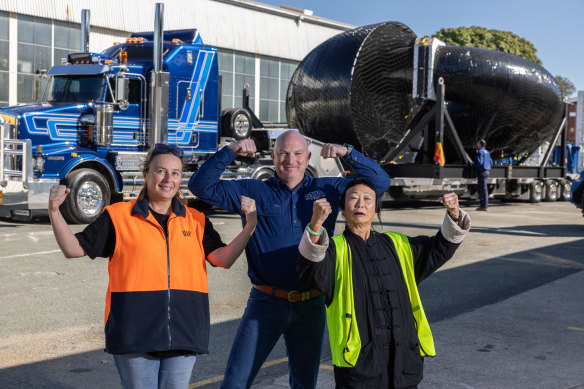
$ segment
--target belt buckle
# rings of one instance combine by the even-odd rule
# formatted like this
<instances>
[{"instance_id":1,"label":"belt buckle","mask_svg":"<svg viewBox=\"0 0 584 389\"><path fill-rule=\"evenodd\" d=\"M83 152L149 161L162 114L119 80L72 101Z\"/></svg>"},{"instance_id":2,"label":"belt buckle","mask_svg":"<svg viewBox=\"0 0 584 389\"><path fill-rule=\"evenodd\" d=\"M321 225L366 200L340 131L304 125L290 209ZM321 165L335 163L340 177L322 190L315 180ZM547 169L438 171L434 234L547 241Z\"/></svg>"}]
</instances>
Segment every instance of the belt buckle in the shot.
<instances>
[{"instance_id":1,"label":"belt buckle","mask_svg":"<svg viewBox=\"0 0 584 389\"><path fill-rule=\"evenodd\" d=\"M289 291L288 294L288 301L291 302L297 302L298 300L298 298L297 297L293 298L292 296L298 292L293 291Z\"/></svg>"}]
</instances>

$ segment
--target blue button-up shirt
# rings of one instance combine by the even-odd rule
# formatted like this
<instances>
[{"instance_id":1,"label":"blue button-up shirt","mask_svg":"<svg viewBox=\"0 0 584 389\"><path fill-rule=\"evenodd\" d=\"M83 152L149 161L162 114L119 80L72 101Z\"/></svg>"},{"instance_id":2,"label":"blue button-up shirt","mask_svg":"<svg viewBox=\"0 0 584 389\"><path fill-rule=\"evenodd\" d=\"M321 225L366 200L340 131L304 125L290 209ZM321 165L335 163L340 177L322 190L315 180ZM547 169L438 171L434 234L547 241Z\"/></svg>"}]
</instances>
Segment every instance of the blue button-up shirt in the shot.
<instances>
[{"instance_id":1,"label":"blue button-up shirt","mask_svg":"<svg viewBox=\"0 0 584 389\"><path fill-rule=\"evenodd\" d=\"M325 197L332 206L333 211L323 225L332 237L338 213L340 196L347 184L353 178L331 177L315 178L305 175L303 181L292 190L276 176L264 181L252 179L224 180L219 178L226 168L238 156L225 146L208 160L189 181L189 188L198 198L225 210L240 214L245 224L245 214L241 212L241 195L255 199L258 216L258 224L246 248L246 255L248 262L248 275L252 283L258 285L268 285L280 289L302 291L310 289L296 279L296 264L298 256L298 246L304 229L311 220L314 200ZM361 177L368 179L374 185L376 193L381 194L386 190L390 182L389 176L377 163L367 158L354 149L344 160L351 165L354 171Z\"/></svg>"}]
</instances>

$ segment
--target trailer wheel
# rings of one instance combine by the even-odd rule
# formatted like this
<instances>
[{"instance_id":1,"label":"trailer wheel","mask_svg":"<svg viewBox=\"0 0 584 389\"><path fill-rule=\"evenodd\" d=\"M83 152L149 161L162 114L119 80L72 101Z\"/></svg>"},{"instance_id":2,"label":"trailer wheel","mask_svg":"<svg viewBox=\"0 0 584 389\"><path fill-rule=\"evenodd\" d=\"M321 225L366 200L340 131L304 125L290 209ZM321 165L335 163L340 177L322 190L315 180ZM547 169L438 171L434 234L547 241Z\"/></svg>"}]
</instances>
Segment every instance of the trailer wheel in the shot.
<instances>
[{"instance_id":1,"label":"trailer wheel","mask_svg":"<svg viewBox=\"0 0 584 389\"><path fill-rule=\"evenodd\" d=\"M75 224L86 224L91 222L97 218L106 206L110 204L111 190L106 180L101 173L91 169L80 169L72 172L66 177L65 182L67 186L71 191L65 200L61 207L64 218L70 223Z\"/></svg>"},{"instance_id":2,"label":"trailer wheel","mask_svg":"<svg viewBox=\"0 0 584 389\"><path fill-rule=\"evenodd\" d=\"M273 170L269 168L260 168L253 173L251 178L254 179L258 179L264 181L274 176L275 174L274 170Z\"/></svg>"},{"instance_id":3,"label":"trailer wheel","mask_svg":"<svg viewBox=\"0 0 584 389\"><path fill-rule=\"evenodd\" d=\"M535 181L531 183L529 190L529 202L533 203L537 203L541 201L542 199L543 184L539 181Z\"/></svg>"},{"instance_id":4,"label":"trailer wheel","mask_svg":"<svg viewBox=\"0 0 584 389\"><path fill-rule=\"evenodd\" d=\"M560 181L560 200L563 201L570 201L572 198L572 181L568 179Z\"/></svg>"},{"instance_id":5,"label":"trailer wheel","mask_svg":"<svg viewBox=\"0 0 584 389\"><path fill-rule=\"evenodd\" d=\"M235 109L228 109L224 111L224 115L222 121L222 127L224 131L224 135L232 137L237 140L249 138L252 128L252 123L250 114L244 108L237 108Z\"/></svg>"},{"instance_id":6,"label":"trailer wheel","mask_svg":"<svg viewBox=\"0 0 584 389\"><path fill-rule=\"evenodd\" d=\"M558 194L559 186L557 181L553 180L549 180L545 182L545 201L550 202L556 201L558 198Z\"/></svg>"}]
</instances>

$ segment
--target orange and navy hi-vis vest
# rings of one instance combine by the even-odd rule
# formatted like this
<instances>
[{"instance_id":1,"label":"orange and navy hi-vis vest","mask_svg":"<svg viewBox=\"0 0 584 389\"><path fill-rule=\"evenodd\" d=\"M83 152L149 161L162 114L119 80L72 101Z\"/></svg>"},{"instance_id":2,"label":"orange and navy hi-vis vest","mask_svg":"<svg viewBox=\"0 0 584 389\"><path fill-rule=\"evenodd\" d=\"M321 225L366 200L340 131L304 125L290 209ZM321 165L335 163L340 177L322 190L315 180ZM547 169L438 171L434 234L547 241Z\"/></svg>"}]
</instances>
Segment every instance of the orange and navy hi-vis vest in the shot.
<instances>
[{"instance_id":1,"label":"orange and navy hi-vis vest","mask_svg":"<svg viewBox=\"0 0 584 389\"><path fill-rule=\"evenodd\" d=\"M106 352L115 353L130 353L175 350L184 350L207 354L210 324L206 262L202 243L205 221L204 215L193 209L185 207L173 199L172 211L168 221L168 239L166 239L163 229L149 211L146 200L117 203L106 207L115 229L116 237L115 251L108 261L109 281L106 299L105 320Z\"/></svg>"}]
</instances>

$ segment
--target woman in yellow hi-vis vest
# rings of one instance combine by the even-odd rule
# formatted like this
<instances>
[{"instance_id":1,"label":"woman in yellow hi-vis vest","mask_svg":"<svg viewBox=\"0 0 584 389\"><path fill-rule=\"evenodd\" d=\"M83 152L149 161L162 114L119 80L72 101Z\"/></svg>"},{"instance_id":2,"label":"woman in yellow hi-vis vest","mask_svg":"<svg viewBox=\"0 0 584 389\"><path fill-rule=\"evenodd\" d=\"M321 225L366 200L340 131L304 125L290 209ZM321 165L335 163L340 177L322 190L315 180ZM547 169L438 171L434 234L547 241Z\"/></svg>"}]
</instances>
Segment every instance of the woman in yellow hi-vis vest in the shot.
<instances>
[{"instance_id":1,"label":"woman in yellow hi-vis vest","mask_svg":"<svg viewBox=\"0 0 584 389\"><path fill-rule=\"evenodd\" d=\"M299 247L300 256L297 267L297 275L302 282L323 292L327 308L327 323L337 388L416 388L423 376L423 357L435 355L433 339L416 286L452 257L470 228L470 217L459 207L457 194L447 194L441 199L447 211L441 228L434 237L426 236L410 237L397 233L378 233L372 230L372 222L381 205L369 181L357 178L347 186L340 203L347 224L343 233L329 239L322 225L332 211L329 202L324 198L314 201L312 221L307 226Z\"/></svg>"}]
</instances>

